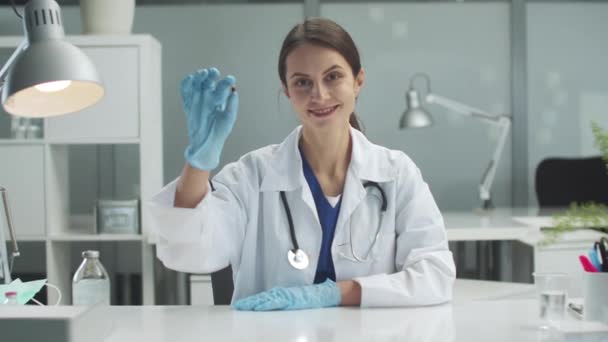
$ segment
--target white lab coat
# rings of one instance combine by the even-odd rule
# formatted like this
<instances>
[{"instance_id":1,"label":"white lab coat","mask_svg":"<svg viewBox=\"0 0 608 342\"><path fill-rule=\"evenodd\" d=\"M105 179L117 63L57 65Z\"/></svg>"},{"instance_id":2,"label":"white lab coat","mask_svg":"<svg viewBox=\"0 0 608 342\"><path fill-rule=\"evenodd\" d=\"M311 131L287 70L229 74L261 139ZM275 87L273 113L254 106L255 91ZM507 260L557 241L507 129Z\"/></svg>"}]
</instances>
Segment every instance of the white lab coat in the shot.
<instances>
[{"instance_id":1,"label":"white lab coat","mask_svg":"<svg viewBox=\"0 0 608 342\"><path fill-rule=\"evenodd\" d=\"M210 273L232 264L234 287L233 301L277 286L286 287L313 284L321 243L322 231L312 194L303 174L298 142L301 132L300 125L281 144L268 146L243 155L239 161L227 165L213 178L214 192L209 192L195 209L173 208L177 180L170 183L148 203L146 210L157 236L157 255L166 267L184 272ZM373 144L359 131L351 129L352 155L343 190L341 207L331 249L337 281L355 279L362 287L361 307L431 305L451 300L456 268L449 250L443 220L430 191L413 161L403 153ZM374 259L366 263L353 262L341 255L351 256L350 237L352 232L356 254L364 256L374 237L379 223L380 202L370 189L368 195L362 184L365 180L376 181L384 190L389 204L373 252ZM281 203L279 191L285 191L290 206L298 242L310 259L309 268L297 271L288 262L287 253L292 247L286 213Z\"/></svg>"}]
</instances>

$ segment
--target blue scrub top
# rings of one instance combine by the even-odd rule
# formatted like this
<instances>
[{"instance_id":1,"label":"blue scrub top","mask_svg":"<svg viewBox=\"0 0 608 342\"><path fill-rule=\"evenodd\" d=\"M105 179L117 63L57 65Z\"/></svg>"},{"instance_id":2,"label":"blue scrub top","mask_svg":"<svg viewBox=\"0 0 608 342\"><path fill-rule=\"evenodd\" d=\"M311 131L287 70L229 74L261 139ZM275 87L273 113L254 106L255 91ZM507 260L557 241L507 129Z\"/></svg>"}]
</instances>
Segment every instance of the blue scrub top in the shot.
<instances>
[{"instance_id":1,"label":"blue scrub top","mask_svg":"<svg viewBox=\"0 0 608 342\"><path fill-rule=\"evenodd\" d=\"M315 284L322 283L328 278L335 281L336 279L331 249L338 217L341 205L341 197L335 207L331 206L323 192L321 187L314 173L304 156L301 149L299 148L303 166L303 173L312 193L314 199L317 212L322 229L322 240L318 264L314 281Z\"/></svg>"}]
</instances>

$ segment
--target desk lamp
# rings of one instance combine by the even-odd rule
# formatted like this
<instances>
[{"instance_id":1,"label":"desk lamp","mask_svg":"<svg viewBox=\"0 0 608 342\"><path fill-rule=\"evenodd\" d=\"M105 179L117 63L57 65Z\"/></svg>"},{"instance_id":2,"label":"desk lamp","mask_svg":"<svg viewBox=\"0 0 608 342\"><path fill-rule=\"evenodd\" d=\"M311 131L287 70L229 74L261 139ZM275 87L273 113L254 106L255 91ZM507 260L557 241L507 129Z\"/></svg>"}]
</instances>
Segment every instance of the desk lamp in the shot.
<instances>
[{"instance_id":1,"label":"desk lamp","mask_svg":"<svg viewBox=\"0 0 608 342\"><path fill-rule=\"evenodd\" d=\"M491 197L491 189L496 171L511 125L511 116L502 114L491 114L484 111L434 93L431 90L429 75L422 73L415 73L410 80L410 87L406 94L406 108L402 115L399 125L400 129L424 127L429 126L433 124L432 116L422 106L418 92L413 85L416 78L421 77L426 80L427 90L425 101L430 104L437 104L455 112L478 119L492 126L497 126L500 130L500 136L496 148L482 177L479 187L479 195L482 205L482 210L488 210L493 208Z\"/></svg>"},{"instance_id":2,"label":"desk lamp","mask_svg":"<svg viewBox=\"0 0 608 342\"><path fill-rule=\"evenodd\" d=\"M77 112L98 102L104 95L103 85L94 65L80 49L65 41L60 8L55 0L30 0L24 7L24 17L17 10L13 0L11 4L16 15L22 19L25 38L0 70L0 85L2 105L6 112L16 116L31 117L48 117ZM5 283L10 283L11 279L7 253L5 247L4 229L0 227L0 275ZM5 214L13 245L12 258L20 256L13 228L5 189L0 187Z\"/></svg>"}]
</instances>

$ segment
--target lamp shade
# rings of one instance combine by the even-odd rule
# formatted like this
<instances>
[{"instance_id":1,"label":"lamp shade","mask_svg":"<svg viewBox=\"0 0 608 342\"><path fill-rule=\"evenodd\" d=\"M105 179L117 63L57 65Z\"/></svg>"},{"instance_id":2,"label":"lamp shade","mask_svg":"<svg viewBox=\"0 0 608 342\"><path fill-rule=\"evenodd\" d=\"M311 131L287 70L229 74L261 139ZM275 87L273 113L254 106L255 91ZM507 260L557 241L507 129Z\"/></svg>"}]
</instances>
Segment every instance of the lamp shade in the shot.
<instances>
[{"instance_id":1,"label":"lamp shade","mask_svg":"<svg viewBox=\"0 0 608 342\"><path fill-rule=\"evenodd\" d=\"M410 89L406 95L406 108L401 117L399 125L400 129L426 127L432 125L433 121L431 115L421 106L419 98L417 91Z\"/></svg>"},{"instance_id":2,"label":"lamp shade","mask_svg":"<svg viewBox=\"0 0 608 342\"><path fill-rule=\"evenodd\" d=\"M88 57L79 49L63 39L64 34L58 4L53 0L32 0L26 4L25 11L24 24L28 45L21 54L17 56L7 75L5 84L2 90L2 103L5 110L13 115L29 117L44 117L76 112L85 108L99 101L104 96L104 88L95 67Z\"/></svg>"}]
</instances>

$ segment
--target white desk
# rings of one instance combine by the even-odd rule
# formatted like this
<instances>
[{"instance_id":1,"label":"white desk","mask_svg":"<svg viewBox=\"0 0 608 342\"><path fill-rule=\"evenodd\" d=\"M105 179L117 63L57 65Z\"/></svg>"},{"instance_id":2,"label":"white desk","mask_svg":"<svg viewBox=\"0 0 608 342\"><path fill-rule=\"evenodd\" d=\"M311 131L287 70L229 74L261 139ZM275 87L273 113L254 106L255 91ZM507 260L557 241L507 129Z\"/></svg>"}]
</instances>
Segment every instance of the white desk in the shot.
<instances>
[{"instance_id":1,"label":"white desk","mask_svg":"<svg viewBox=\"0 0 608 342\"><path fill-rule=\"evenodd\" d=\"M514 219L514 217L533 217L536 213L537 209L526 209L498 208L493 210L485 212L473 211L450 211L442 212L449 241L472 241L495 240L519 240L525 237L529 232L532 227L526 223Z\"/></svg>"},{"instance_id":2,"label":"white desk","mask_svg":"<svg viewBox=\"0 0 608 342\"><path fill-rule=\"evenodd\" d=\"M608 337L608 326L600 323L578 321L567 314L562 331L549 336L541 334L532 328L538 313L538 301L531 299L485 300L481 298L466 300L466 295L483 283L478 281L457 282L457 297L453 303L434 307L377 309L337 308L295 311L261 312L237 312L225 306L112 307L110 316L115 327L106 342L139 341L154 342L219 341L292 341L296 342L357 341L470 342L477 341L507 342L544 341L606 341ZM520 295L531 295L530 285L516 284L494 283L486 293L491 296L501 292L505 295L523 290Z\"/></svg>"},{"instance_id":3,"label":"white desk","mask_svg":"<svg viewBox=\"0 0 608 342\"><path fill-rule=\"evenodd\" d=\"M564 328L560 339L550 339L534 330L532 326L537 312L537 302L530 300L479 301L460 304L450 304L423 308L379 309L337 308L297 311L263 312L239 312L226 307L201 306L192 307L116 307L112 309L113 330L106 342L140 341L151 342L222 341L279 341L312 342L346 341L350 342L365 341L463 342L484 341L500 342L551 341L605 341L608 337L608 326L598 323L578 321L568 316ZM587 333L580 334L581 329Z\"/></svg>"},{"instance_id":4,"label":"white desk","mask_svg":"<svg viewBox=\"0 0 608 342\"><path fill-rule=\"evenodd\" d=\"M293 311L261 312L238 312L227 306L116 306L95 308L93 319L80 323L78 331L85 329L106 332L96 336L105 336L104 342L125 342L140 341L144 342L231 341L291 341L295 342L338 341L356 342L361 341L466 342L483 341L501 342L524 341L553 341L544 337L531 328L537 318L538 306L532 285L468 280L457 280L454 289L454 299L452 303L432 307L377 309L339 308ZM559 341L606 341L608 337L608 325L599 323L578 321L567 313ZM37 339L51 341L54 336L45 336L45 327L36 325L36 320L27 324ZM91 328L90 322L99 322L98 327ZM54 308L34 307L42 311ZM66 309L82 310L77 307L64 307ZM14 340L16 336L9 334L9 340Z\"/></svg>"},{"instance_id":5,"label":"white desk","mask_svg":"<svg viewBox=\"0 0 608 342\"><path fill-rule=\"evenodd\" d=\"M482 213L473 211L463 212L444 212L443 214L449 241L466 241L507 240L518 241L532 247L534 260L533 271L564 272L572 276L569 291L573 296L582 296L582 275L583 271L578 259L579 254L587 254L594 241L598 240L603 234L589 230L580 230L562 234L558 241L548 246L538 246L544 237L541 228L553 226L552 217L540 217L536 215L538 208L498 208L491 211ZM514 265L518 265L518 260L513 260Z\"/></svg>"},{"instance_id":6,"label":"white desk","mask_svg":"<svg viewBox=\"0 0 608 342\"><path fill-rule=\"evenodd\" d=\"M491 211L483 212L477 210L463 211L450 211L442 212L449 241L473 241L496 240L513 240L520 241L531 246L535 246L543 239L541 228L551 227L554 223L551 216L537 216L538 208L497 208ZM564 234L557 244L579 245L584 244L588 248L587 242L599 239L603 234L596 231L586 230L580 230Z\"/></svg>"}]
</instances>

